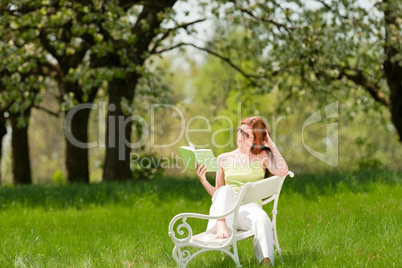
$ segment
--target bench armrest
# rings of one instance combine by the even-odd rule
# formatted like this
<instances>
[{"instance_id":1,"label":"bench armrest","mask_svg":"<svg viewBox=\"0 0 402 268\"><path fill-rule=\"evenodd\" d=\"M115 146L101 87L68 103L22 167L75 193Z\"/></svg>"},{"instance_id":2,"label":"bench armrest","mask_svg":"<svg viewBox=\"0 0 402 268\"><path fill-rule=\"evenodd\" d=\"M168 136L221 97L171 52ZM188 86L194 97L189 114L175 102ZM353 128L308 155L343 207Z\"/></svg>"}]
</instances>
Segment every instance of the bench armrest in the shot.
<instances>
[{"instance_id":1,"label":"bench armrest","mask_svg":"<svg viewBox=\"0 0 402 268\"><path fill-rule=\"evenodd\" d=\"M172 218L172 219L169 225L169 236L174 240L176 240L182 243L183 242L188 242L191 238L193 236L193 232L191 227L187 222L187 218L191 218L208 220L215 219L222 219L235 212L236 209L238 209L238 202L236 202L236 204L232 209L225 213L221 215L215 215L215 216L197 213L181 213ZM187 230L188 234L188 236L184 238L181 239L176 237L176 233L180 235L184 235L184 230ZM181 220L181 223L177 226L176 231L174 228L175 224Z\"/></svg>"}]
</instances>

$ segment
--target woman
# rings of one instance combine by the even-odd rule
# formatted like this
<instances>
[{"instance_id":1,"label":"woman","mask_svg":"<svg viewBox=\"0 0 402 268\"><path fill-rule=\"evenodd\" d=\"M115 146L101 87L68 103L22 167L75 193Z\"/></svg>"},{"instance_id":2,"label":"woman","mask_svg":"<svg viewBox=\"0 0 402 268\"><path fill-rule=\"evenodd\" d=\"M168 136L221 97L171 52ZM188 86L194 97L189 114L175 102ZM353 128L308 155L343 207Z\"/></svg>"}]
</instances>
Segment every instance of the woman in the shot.
<instances>
[{"instance_id":1,"label":"woman","mask_svg":"<svg viewBox=\"0 0 402 268\"><path fill-rule=\"evenodd\" d=\"M288 166L270 136L269 129L263 120L256 116L243 119L240 126L237 129L237 144L238 148L232 152L221 154L217 159L221 169L216 174L216 181L214 187L207 181L205 176L206 170L205 166L195 164L197 174L202 184L206 190L212 197L212 205L210 211L210 215L220 215L232 208L235 200L235 195L240 187L246 183L260 180L265 178L266 173L280 176L284 176L288 174ZM255 229L255 234L253 243L255 256L261 265L269 265L274 263L274 256L272 226L271 222L266 212L262 209L261 204L253 203L241 206L238 215L238 229L245 230ZM207 230L216 233L216 238L225 238L231 236L231 230L228 226L233 220L233 215L222 219L209 221Z\"/></svg>"}]
</instances>

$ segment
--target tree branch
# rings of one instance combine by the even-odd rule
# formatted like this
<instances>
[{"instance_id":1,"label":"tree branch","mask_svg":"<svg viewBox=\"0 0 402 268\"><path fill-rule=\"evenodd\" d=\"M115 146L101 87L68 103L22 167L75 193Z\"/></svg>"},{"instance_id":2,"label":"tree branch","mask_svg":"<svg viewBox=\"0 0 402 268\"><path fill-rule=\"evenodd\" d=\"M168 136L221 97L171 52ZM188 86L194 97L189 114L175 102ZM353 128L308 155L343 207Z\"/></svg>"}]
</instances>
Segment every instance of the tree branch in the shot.
<instances>
[{"instance_id":1,"label":"tree branch","mask_svg":"<svg viewBox=\"0 0 402 268\"><path fill-rule=\"evenodd\" d=\"M48 109L34 104L33 106L32 104L32 107L45 112L52 116L57 117L59 117L59 113L52 111Z\"/></svg>"},{"instance_id":2,"label":"tree branch","mask_svg":"<svg viewBox=\"0 0 402 268\"><path fill-rule=\"evenodd\" d=\"M45 29L41 29L39 33L39 39L42 45L48 52L49 53L61 64L60 60L61 60L59 56L58 56L56 51L50 44L50 42L47 37L47 32L45 32Z\"/></svg>"},{"instance_id":3,"label":"tree branch","mask_svg":"<svg viewBox=\"0 0 402 268\"><path fill-rule=\"evenodd\" d=\"M272 0L272 3L276 6L282 11L285 16L287 20L290 24L294 24L293 23L290 18L288 14L287 14L285 9L278 3L274 0Z\"/></svg>"},{"instance_id":4,"label":"tree branch","mask_svg":"<svg viewBox=\"0 0 402 268\"><path fill-rule=\"evenodd\" d=\"M162 22L162 19L158 18L158 14L166 9L172 8L176 1L177 0L167 0L163 1L156 1L152 3L156 5L144 5L143 9L139 15L137 20L135 24L131 30L133 34L138 38L131 48L137 52L132 55L134 60L137 64L141 64L145 61L144 53L149 52L149 46L150 44L157 34L153 31L159 28ZM147 30L144 26L144 22L146 23L151 30Z\"/></svg>"},{"instance_id":5,"label":"tree branch","mask_svg":"<svg viewBox=\"0 0 402 268\"><path fill-rule=\"evenodd\" d=\"M133 0L131 1L123 1L120 3L120 7L123 8L123 9L126 13L128 9L129 9L136 4L144 4L144 5L148 3L146 1L138 0Z\"/></svg>"},{"instance_id":6,"label":"tree branch","mask_svg":"<svg viewBox=\"0 0 402 268\"><path fill-rule=\"evenodd\" d=\"M232 0L229 2L232 2L241 12L246 14L250 16L258 21L266 22L267 23L271 23L275 25L278 29L283 29L287 31L288 33L294 30L296 28L292 27L289 27L283 24L271 19L257 16L249 10L238 5L236 0Z\"/></svg>"},{"instance_id":7,"label":"tree branch","mask_svg":"<svg viewBox=\"0 0 402 268\"><path fill-rule=\"evenodd\" d=\"M160 54L180 47L185 46L191 46L202 51L208 52L207 53L215 56L222 60L228 64L234 69L238 72L244 77L254 86L259 86L254 79L263 78L263 76L260 76L248 74L230 60L230 58L221 55L217 52L211 50L207 48L197 46L197 45L190 43L180 43L176 45L162 50L157 51L152 54Z\"/></svg>"},{"instance_id":8,"label":"tree branch","mask_svg":"<svg viewBox=\"0 0 402 268\"><path fill-rule=\"evenodd\" d=\"M20 7L15 9L5 8L0 8L0 12L2 13L4 12L14 15L12 16L24 15L31 12L37 11L42 8L55 8L56 11L59 10L59 6L57 2L55 2L55 3L51 5L41 4L38 6L32 6L24 5Z\"/></svg>"},{"instance_id":9,"label":"tree branch","mask_svg":"<svg viewBox=\"0 0 402 268\"><path fill-rule=\"evenodd\" d=\"M366 77L362 71L350 66L328 65L328 68L339 70L339 76L335 77L328 75L325 71L321 69L317 69L315 65L315 60L314 62L311 57L308 60L309 66L313 71L315 75L318 79L322 78L328 80L340 80L343 76L352 81L356 84L364 87L375 100L389 108L391 106L391 102L388 96L381 91L380 86L376 83L371 81ZM304 76L303 69L302 70L302 76Z\"/></svg>"},{"instance_id":10,"label":"tree branch","mask_svg":"<svg viewBox=\"0 0 402 268\"><path fill-rule=\"evenodd\" d=\"M155 53L159 43L166 39L170 34L171 33L179 29L186 29L191 25L193 25L197 23L202 22L206 20L204 17L203 19L201 19L187 23L184 23L177 26L173 28L167 29L167 31L155 42L153 47L150 51L151 55Z\"/></svg>"},{"instance_id":11,"label":"tree branch","mask_svg":"<svg viewBox=\"0 0 402 268\"><path fill-rule=\"evenodd\" d=\"M338 68L340 69L340 73L339 78L343 76L347 77L350 80L357 84L365 88L374 99L387 107L391 107L391 102L388 96L381 91L379 85L368 80L364 75L362 71L354 69L353 67L341 67L343 68ZM353 72L355 73L350 73Z\"/></svg>"},{"instance_id":12,"label":"tree branch","mask_svg":"<svg viewBox=\"0 0 402 268\"><path fill-rule=\"evenodd\" d=\"M348 17L343 15L339 13L339 11L335 9L335 11L330 5L324 2L326 1L323 0L314 0L322 4L327 10L332 12L338 15L342 18L345 19L349 19Z\"/></svg>"},{"instance_id":13,"label":"tree branch","mask_svg":"<svg viewBox=\"0 0 402 268\"><path fill-rule=\"evenodd\" d=\"M367 27L367 26L364 21L364 19L359 16L361 18L355 17L357 18L350 17L341 14L338 8L334 8L330 5L324 2L326 1L322 0L314 0L317 2L321 3L327 11L331 12L335 14L341 18L347 21L352 22L357 25L361 27L366 31L368 31L374 35L377 35L377 33L375 33L371 27ZM349 8L344 5L345 10L346 10L350 11Z\"/></svg>"}]
</instances>

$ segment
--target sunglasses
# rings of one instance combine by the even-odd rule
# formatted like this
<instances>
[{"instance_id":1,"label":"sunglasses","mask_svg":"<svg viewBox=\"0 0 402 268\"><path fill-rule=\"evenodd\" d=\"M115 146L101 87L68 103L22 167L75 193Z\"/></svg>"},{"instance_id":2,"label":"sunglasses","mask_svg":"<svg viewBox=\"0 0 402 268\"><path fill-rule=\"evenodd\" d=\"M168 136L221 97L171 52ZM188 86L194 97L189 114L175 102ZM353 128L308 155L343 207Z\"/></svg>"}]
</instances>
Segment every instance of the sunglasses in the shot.
<instances>
[{"instance_id":1,"label":"sunglasses","mask_svg":"<svg viewBox=\"0 0 402 268\"><path fill-rule=\"evenodd\" d=\"M237 132L240 132L243 136L244 138L249 139L254 137L251 136L247 133L240 127L237 127Z\"/></svg>"}]
</instances>

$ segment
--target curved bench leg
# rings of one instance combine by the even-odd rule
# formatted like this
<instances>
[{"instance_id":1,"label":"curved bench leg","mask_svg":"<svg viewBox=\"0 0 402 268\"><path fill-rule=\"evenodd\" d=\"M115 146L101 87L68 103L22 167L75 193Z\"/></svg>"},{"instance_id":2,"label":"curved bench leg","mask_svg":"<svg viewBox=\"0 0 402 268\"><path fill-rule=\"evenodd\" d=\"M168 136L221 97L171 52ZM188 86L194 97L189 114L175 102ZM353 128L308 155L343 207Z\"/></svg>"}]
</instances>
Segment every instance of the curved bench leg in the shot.
<instances>
[{"instance_id":1,"label":"curved bench leg","mask_svg":"<svg viewBox=\"0 0 402 268\"><path fill-rule=\"evenodd\" d=\"M281 256L281 248L280 250L278 239L276 229L276 225L273 229L273 236L274 240L275 250L279 256L280 254Z\"/></svg>"},{"instance_id":2,"label":"curved bench leg","mask_svg":"<svg viewBox=\"0 0 402 268\"><path fill-rule=\"evenodd\" d=\"M240 263L238 253L237 247L237 243L234 243L233 248L233 255L234 253L233 259L236 265L236 267L242 267L242 265Z\"/></svg>"},{"instance_id":3,"label":"curved bench leg","mask_svg":"<svg viewBox=\"0 0 402 268\"><path fill-rule=\"evenodd\" d=\"M172 252L173 257L180 268L186 268L188 264L188 261L191 256L190 252L189 251L185 251L183 252L180 247L176 246L175 246Z\"/></svg>"}]
</instances>

